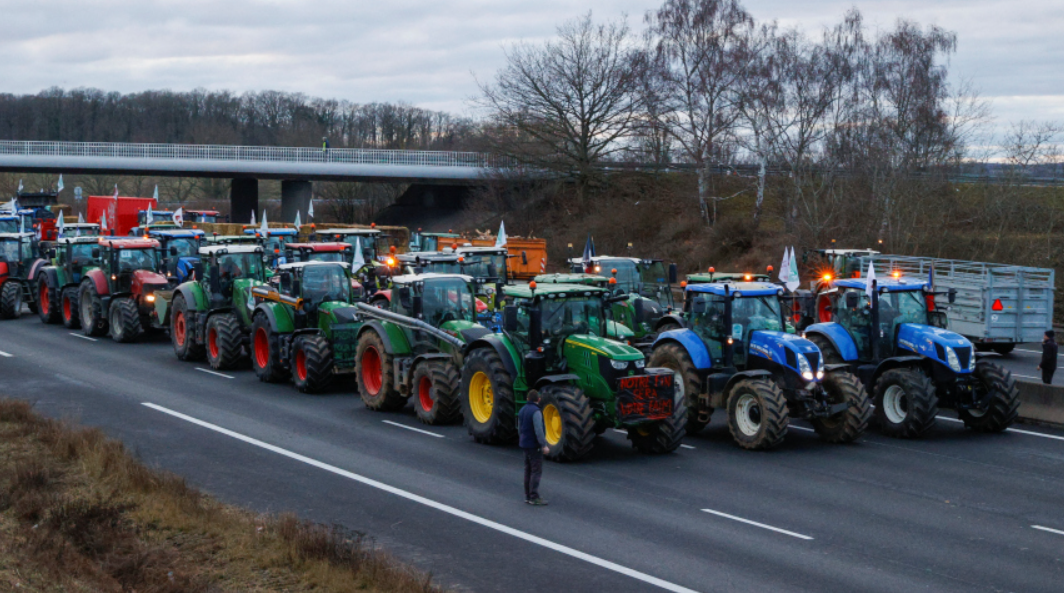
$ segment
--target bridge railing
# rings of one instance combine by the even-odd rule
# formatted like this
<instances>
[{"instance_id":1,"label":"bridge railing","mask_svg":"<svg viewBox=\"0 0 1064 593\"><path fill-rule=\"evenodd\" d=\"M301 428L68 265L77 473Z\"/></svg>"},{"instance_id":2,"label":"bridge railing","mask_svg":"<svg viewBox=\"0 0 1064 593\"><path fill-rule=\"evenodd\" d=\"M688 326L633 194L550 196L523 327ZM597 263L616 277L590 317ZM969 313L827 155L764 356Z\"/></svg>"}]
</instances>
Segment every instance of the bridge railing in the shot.
<instances>
[{"instance_id":1,"label":"bridge railing","mask_svg":"<svg viewBox=\"0 0 1064 593\"><path fill-rule=\"evenodd\" d=\"M484 168L505 167L504 160L489 154L468 152L387 150L338 148L276 147L212 145L100 143L27 141L0 141L0 155L157 159L316 163L400 165Z\"/></svg>"}]
</instances>

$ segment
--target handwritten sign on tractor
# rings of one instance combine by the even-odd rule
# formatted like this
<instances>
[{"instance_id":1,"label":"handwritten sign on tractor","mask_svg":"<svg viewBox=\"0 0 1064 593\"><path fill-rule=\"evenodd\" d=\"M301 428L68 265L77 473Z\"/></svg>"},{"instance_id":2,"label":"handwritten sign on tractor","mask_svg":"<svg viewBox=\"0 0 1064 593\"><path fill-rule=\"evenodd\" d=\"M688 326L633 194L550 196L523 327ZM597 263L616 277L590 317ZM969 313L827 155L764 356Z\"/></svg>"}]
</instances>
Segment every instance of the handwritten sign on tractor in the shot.
<instances>
[{"instance_id":1,"label":"handwritten sign on tractor","mask_svg":"<svg viewBox=\"0 0 1064 593\"><path fill-rule=\"evenodd\" d=\"M671 372L663 372L632 376L620 378L619 386L620 390L617 400L617 411L622 423L630 423L648 420L660 420L668 417L673 413L674 397L674 378Z\"/></svg>"}]
</instances>

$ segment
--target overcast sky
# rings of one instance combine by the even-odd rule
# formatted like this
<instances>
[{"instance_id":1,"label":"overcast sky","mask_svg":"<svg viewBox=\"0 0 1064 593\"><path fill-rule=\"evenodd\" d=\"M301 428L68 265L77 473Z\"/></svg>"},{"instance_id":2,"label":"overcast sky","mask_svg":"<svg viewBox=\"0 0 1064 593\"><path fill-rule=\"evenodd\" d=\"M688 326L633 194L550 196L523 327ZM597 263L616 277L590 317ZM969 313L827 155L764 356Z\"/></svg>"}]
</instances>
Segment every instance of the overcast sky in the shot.
<instances>
[{"instance_id":1,"label":"overcast sky","mask_svg":"<svg viewBox=\"0 0 1064 593\"><path fill-rule=\"evenodd\" d=\"M49 87L90 87L127 92L155 89L191 90L197 87L238 91L276 89L359 102L398 101L460 113L470 113L468 99L478 91L474 77L487 80L503 61L503 48L519 39L533 41L551 36L557 24L591 10L596 19L616 19L627 13L631 26L641 29L643 13L659 4L652 0L378 0L0 0L4 26L0 39L0 92L33 93ZM859 7L872 27L891 28L899 16L957 31L960 43L951 68L955 77L970 79L989 100L1000 123L1024 119L1064 121L1064 0L885 0L848 2L831 0L747 0L746 5L756 18L815 31L839 21L848 7Z\"/></svg>"}]
</instances>

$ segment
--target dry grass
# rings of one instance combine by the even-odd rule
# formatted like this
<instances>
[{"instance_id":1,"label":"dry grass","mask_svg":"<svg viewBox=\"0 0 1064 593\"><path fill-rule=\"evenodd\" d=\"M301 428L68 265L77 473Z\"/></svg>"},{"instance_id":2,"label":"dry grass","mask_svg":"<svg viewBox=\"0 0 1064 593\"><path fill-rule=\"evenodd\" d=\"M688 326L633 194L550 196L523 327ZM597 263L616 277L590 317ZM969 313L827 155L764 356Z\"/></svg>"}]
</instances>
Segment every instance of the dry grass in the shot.
<instances>
[{"instance_id":1,"label":"dry grass","mask_svg":"<svg viewBox=\"0 0 1064 593\"><path fill-rule=\"evenodd\" d=\"M0 399L0 591L170 592L261 591L439 591L429 576L410 569L344 529L305 522L292 515L265 516L223 505L188 486L180 477L151 470L132 458L119 442L107 438L102 432L40 417L24 402Z\"/></svg>"}]
</instances>

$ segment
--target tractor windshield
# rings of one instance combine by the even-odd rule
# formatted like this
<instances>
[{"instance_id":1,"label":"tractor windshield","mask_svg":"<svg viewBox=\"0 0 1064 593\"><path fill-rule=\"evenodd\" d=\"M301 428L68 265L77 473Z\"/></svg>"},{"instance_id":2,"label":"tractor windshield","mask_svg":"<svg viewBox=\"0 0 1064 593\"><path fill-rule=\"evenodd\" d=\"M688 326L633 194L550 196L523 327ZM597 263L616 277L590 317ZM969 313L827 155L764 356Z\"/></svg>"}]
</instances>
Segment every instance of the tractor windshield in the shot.
<instances>
[{"instance_id":1,"label":"tractor windshield","mask_svg":"<svg viewBox=\"0 0 1064 593\"><path fill-rule=\"evenodd\" d=\"M353 250L359 248L355 246L361 246L363 258L368 262L377 258L377 237L373 235L339 234L334 236L331 240L339 242L344 242L352 245ZM355 257L352 253L352 259Z\"/></svg>"},{"instance_id":2,"label":"tractor windshield","mask_svg":"<svg viewBox=\"0 0 1064 593\"><path fill-rule=\"evenodd\" d=\"M545 299L541 301L543 309L542 320L542 330L545 337L562 337L573 334L589 334L599 336L606 336L605 311L602 300L590 298L569 298L567 299Z\"/></svg>"},{"instance_id":3,"label":"tractor windshield","mask_svg":"<svg viewBox=\"0 0 1064 593\"><path fill-rule=\"evenodd\" d=\"M506 278L506 266L507 258L506 254L465 254L465 264L461 273L478 278L486 279L499 278Z\"/></svg>"},{"instance_id":4,"label":"tractor windshield","mask_svg":"<svg viewBox=\"0 0 1064 593\"><path fill-rule=\"evenodd\" d=\"M350 282L342 266L308 266L303 269L302 282L302 297L312 303L317 304L330 301L350 302Z\"/></svg>"},{"instance_id":5,"label":"tractor windshield","mask_svg":"<svg viewBox=\"0 0 1064 593\"><path fill-rule=\"evenodd\" d=\"M73 265L83 265L93 262L92 251L98 245L91 243L77 243L70 246L70 263Z\"/></svg>"},{"instance_id":6,"label":"tractor windshield","mask_svg":"<svg viewBox=\"0 0 1064 593\"><path fill-rule=\"evenodd\" d=\"M32 246L30 240L8 239L0 240L0 260L10 263L22 261L28 261L32 255Z\"/></svg>"},{"instance_id":7,"label":"tractor windshield","mask_svg":"<svg viewBox=\"0 0 1064 593\"><path fill-rule=\"evenodd\" d=\"M267 254L273 254L283 252L286 244L292 242L297 238L293 235L275 235L264 238L263 247Z\"/></svg>"},{"instance_id":8,"label":"tractor windshield","mask_svg":"<svg viewBox=\"0 0 1064 593\"><path fill-rule=\"evenodd\" d=\"M178 257L196 256L198 252L198 240L190 238L177 238L169 240L167 247L176 249Z\"/></svg>"},{"instance_id":9,"label":"tractor windshield","mask_svg":"<svg viewBox=\"0 0 1064 593\"><path fill-rule=\"evenodd\" d=\"M0 219L0 233L17 233L19 229L18 219L14 218L4 219Z\"/></svg>"},{"instance_id":10,"label":"tractor windshield","mask_svg":"<svg viewBox=\"0 0 1064 593\"><path fill-rule=\"evenodd\" d=\"M222 280L241 278L241 277L261 280L265 280L265 272L261 256L257 253L233 253L220 256L218 260L218 264L220 275Z\"/></svg>"},{"instance_id":11,"label":"tractor windshield","mask_svg":"<svg viewBox=\"0 0 1064 593\"><path fill-rule=\"evenodd\" d=\"M870 336L880 335L880 352L892 352L896 328L903 323L928 324L928 313L922 291L903 291L880 293L878 298L879 308L879 331L873 332L871 309L868 295L863 289L849 288L836 301L835 320L848 329L862 355L871 356ZM856 308L846 307L844 295L855 292L858 296Z\"/></svg>"},{"instance_id":12,"label":"tractor windshield","mask_svg":"<svg viewBox=\"0 0 1064 593\"><path fill-rule=\"evenodd\" d=\"M671 308L674 303L667 270L663 262L655 261L639 267L640 281L639 295L655 301L664 308Z\"/></svg>"},{"instance_id":13,"label":"tractor windshield","mask_svg":"<svg viewBox=\"0 0 1064 593\"><path fill-rule=\"evenodd\" d=\"M733 299L732 306L731 326L727 325L725 314L725 297L715 295L703 294L694 297L691 308L692 329L709 343L717 345L730 337L735 342L747 342L750 332L760 330L783 331L780 313L779 303L776 297L742 297Z\"/></svg>"},{"instance_id":14,"label":"tractor windshield","mask_svg":"<svg viewBox=\"0 0 1064 593\"><path fill-rule=\"evenodd\" d=\"M345 261L345 252L309 252L304 254L304 259L301 261L333 262L339 263Z\"/></svg>"},{"instance_id":15,"label":"tractor windshield","mask_svg":"<svg viewBox=\"0 0 1064 593\"><path fill-rule=\"evenodd\" d=\"M443 322L461 320L476 322L475 298L468 284L463 280L456 278L425 280L422 290L423 303L422 308L424 320L434 327L439 327Z\"/></svg>"},{"instance_id":16,"label":"tractor windshield","mask_svg":"<svg viewBox=\"0 0 1064 593\"><path fill-rule=\"evenodd\" d=\"M616 280L617 278L616 290L625 293L638 293L640 281L640 274L634 261L627 259L615 258L617 259L601 259L596 264L595 273L608 278L612 276L612 270L617 269Z\"/></svg>"},{"instance_id":17,"label":"tractor windshield","mask_svg":"<svg viewBox=\"0 0 1064 593\"><path fill-rule=\"evenodd\" d=\"M140 270L157 270L158 264L155 249L144 248L142 249L121 249L118 253L118 271L122 272Z\"/></svg>"}]
</instances>

